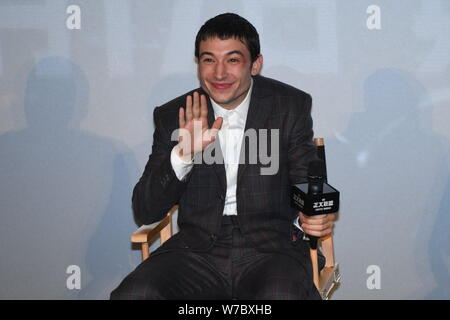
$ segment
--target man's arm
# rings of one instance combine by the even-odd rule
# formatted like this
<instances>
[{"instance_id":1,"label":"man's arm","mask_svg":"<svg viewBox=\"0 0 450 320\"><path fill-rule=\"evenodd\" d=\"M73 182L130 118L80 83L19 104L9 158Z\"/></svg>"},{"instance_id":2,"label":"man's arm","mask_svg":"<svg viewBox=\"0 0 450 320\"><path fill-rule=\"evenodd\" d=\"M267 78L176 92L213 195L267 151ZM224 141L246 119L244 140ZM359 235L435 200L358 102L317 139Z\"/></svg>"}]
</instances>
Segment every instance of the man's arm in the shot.
<instances>
[{"instance_id":1,"label":"man's arm","mask_svg":"<svg viewBox=\"0 0 450 320\"><path fill-rule=\"evenodd\" d=\"M208 145L214 141L218 131L221 127L223 119L219 116L209 129L207 118L208 111L206 97L195 92L192 98L189 94L186 98L186 108L180 108L178 116L179 128L178 145L172 141L172 132L163 125L160 113L161 108L156 108L154 112L155 129L153 140L152 153L146 166L143 175L134 189L132 202L136 221L140 224L147 224L161 220L171 207L179 201L187 185L188 175L192 168L190 163L196 154L203 151Z\"/></svg>"},{"instance_id":2,"label":"man's arm","mask_svg":"<svg viewBox=\"0 0 450 320\"><path fill-rule=\"evenodd\" d=\"M295 123L289 146L290 179L293 184L300 183L305 183L307 180L307 173L309 162L317 157L317 153L316 148L313 142L313 121L311 116L312 102L312 97L308 94L304 100L302 115L299 120ZM298 211L298 219L296 216L295 220L298 220L298 224L294 222L297 227L299 226L306 234L319 237L326 236L332 232L336 215L334 214L319 215L310 217L304 215Z\"/></svg>"},{"instance_id":3,"label":"man's arm","mask_svg":"<svg viewBox=\"0 0 450 320\"><path fill-rule=\"evenodd\" d=\"M183 193L187 183L178 179L172 166L170 159L174 143L171 139L172 132L170 132L164 127L160 118L160 108L155 108L154 112L155 132L154 130L152 152L147 163L143 174L133 191L132 203L136 221L139 224L149 224L162 219L172 206L176 204Z\"/></svg>"},{"instance_id":4,"label":"man's arm","mask_svg":"<svg viewBox=\"0 0 450 320\"><path fill-rule=\"evenodd\" d=\"M312 100L311 95L307 95L302 99L304 104L300 107L296 106L298 109L293 112L298 113L292 116L294 123L290 136L288 153L289 161L289 174L291 184L303 183L307 182L307 173L309 162L317 157L317 151L313 141L313 121L311 116Z\"/></svg>"}]
</instances>

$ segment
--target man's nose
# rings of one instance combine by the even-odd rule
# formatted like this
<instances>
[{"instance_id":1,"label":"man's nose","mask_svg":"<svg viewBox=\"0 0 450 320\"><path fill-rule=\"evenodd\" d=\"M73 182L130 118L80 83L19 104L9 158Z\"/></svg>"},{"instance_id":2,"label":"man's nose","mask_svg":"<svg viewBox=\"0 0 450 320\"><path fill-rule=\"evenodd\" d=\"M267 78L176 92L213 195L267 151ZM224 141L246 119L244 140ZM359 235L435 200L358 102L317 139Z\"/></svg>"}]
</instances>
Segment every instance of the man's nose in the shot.
<instances>
[{"instance_id":1,"label":"man's nose","mask_svg":"<svg viewBox=\"0 0 450 320\"><path fill-rule=\"evenodd\" d=\"M214 75L216 79L221 80L225 78L226 78L227 73L226 66L222 63L217 63L216 66L215 70Z\"/></svg>"}]
</instances>

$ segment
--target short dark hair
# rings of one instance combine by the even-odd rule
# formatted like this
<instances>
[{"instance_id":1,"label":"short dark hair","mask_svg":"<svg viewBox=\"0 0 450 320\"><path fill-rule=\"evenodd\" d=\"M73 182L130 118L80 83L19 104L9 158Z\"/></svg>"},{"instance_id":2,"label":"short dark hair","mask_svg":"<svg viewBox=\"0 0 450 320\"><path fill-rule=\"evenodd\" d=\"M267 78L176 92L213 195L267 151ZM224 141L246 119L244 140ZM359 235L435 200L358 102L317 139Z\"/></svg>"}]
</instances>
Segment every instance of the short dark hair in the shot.
<instances>
[{"instance_id":1,"label":"short dark hair","mask_svg":"<svg viewBox=\"0 0 450 320\"><path fill-rule=\"evenodd\" d=\"M252 62L254 62L260 54L260 49L259 34L253 25L248 21L239 15L232 13L224 13L212 18L205 22L198 32L195 42L195 57L199 59L199 50L200 42L212 38L217 37L222 40L225 40L230 38L234 38L238 39L246 45L251 55Z\"/></svg>"}]
</instances>

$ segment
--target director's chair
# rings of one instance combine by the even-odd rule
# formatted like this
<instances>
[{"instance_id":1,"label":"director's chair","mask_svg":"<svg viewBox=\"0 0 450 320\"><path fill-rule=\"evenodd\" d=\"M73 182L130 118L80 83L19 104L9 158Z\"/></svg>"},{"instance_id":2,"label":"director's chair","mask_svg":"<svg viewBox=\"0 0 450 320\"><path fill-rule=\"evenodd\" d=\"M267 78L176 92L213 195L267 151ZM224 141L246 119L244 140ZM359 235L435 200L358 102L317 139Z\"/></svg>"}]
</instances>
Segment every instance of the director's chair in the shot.
<instances>
[{"instance_id":1,"label":"director's chair","mask_svg":"<svg viewBox=\"0 0 450 320\"><path fill-rule=\"evenodd\" d=\"M339 270L339 265L335 262L333 240L333 234L319 239L318 244L318 248L320 247L322 252L326 260L325 265L320 271L318 266L317 249L310 249L310 253L313 270L313 281L323 300L328 300L334 291L339 286L341 278ZM141 245L142 261L146 260L150 256L149 246L159 238L161 244L168 240L173 235L172 226L172 216L178 209L177 205L170 209L165 218L158 222L148 225L143 225L134 232L131 236L131 243ZM319 158L325 161L325 155L324 142L323 138L314 138L314 142L317 147Z\"/></svg>"}]
</instances>

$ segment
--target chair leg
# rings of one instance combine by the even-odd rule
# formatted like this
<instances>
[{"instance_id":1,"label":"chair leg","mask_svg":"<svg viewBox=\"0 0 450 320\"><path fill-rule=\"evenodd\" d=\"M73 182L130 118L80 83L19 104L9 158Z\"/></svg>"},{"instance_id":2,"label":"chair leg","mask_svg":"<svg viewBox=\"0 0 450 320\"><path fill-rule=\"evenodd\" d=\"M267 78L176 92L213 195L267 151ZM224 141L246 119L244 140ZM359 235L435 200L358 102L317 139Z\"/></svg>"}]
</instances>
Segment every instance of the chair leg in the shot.
<instances>
[{"instance_id":1,"label":"chair leg","mask_svg":"<svg viewBox=\"0 0 450 320\"><path fill-rule=\"evenodd\" d=\"M330 235L326 237L321 239L322 250L324 255L326 259L326 267L331 267L335 265L334 252L333 237L334 236Z\"/></svg>"},{"instance_id":2,"label":"chair leg","mask_svg":"<svg viewBox=\"0 0 450 320\"><path fill-rule=\"evenodd\" d=\"M142 255L142 261L146 260L149 256L149 244L145 242L146 243L142 243L141 247Z\"/></svg>"},{"instance_id":3,"label":"chair leg","mask_svg":"<svg viewBox=\"0 0 450 320\"><path fill-rule=\"evenodd\" d=\"M318 291L319 290L320 292L319 279L319 273L318 262L317 249L310 249L310 255L312 264L313 272L313 281Z\"/></svg>"}]
</instances>

